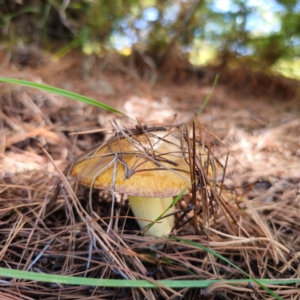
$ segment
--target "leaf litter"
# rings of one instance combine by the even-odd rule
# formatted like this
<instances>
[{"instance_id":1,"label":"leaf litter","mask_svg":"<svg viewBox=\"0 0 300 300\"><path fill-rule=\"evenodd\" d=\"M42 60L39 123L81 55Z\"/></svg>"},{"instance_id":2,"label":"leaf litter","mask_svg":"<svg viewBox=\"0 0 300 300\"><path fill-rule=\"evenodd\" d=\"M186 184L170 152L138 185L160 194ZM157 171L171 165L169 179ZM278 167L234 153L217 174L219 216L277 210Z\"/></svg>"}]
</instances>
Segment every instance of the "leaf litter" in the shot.
<instances>
[{"instance_id":1,"label":"leaf litter","mask_svg":"<svg viewBox=\"0 0 300 300\"><path fill-rule=\"evenodd\" d=\"M112 131L110 125L115 117L124 129L133 127L128 120L76 102L34 90L1 84L0 135L0 173L1 267L52 274L111 279L185 280L234 279L244 278L241 273L212 254L176 240L143 236L130 210L126 195L115 194L115 204L111 212L112 193L102 190L92 190L79 186L75 194L73 181L62 173L72 159L96 144L107 139ZM299 220L300 198L299 107L288 100L275 100L257 96L246 95L245 99L230 86L227 91L223 85L217 87L208 105L197 122L195 138L206 144L223 167L218 168L216 180L203 175L200 189L183 196L176 205L176 221L175 236L196 242L222 255L254 278L299 278L300 224ZM183 299L250 299L254 297L261 299L271 297L266 291L255 285L221 283L212 285L206 289L177 289L162 287L155 289L141 288L137 289L76 286L7 279L2 278L0 285L0 294L3 299ZM133 114L149 126L184 123L195 119L192 112L198 108L209 92L208 86L200 86L197 82L177 84L157 84L154 90L144 82L140 84L133 80L129 83L136 88L136 93L113 94L115 98L120 98L119 108L127 113ZM300 292L297 286L279 285L268 287L284 299L298 298ZM128 84L128 78L124 74L115 76L115 91L120 93L122 84ZM43 76L49 85L54 83L38 69L25 76ZM105 101L111 104L111 95L95 95ZM25 74L8 66L13 74L20 77ZM93 215L87 208L91 196ZM106 232L112 216L112 231ZM105 131L94 132L98 128L105 128ZM87 134L75 135L78 130ZM58 182L60 192L55 195ZM163 107L161 116L159 112L159 105ZM111 81L109 72L106 81ZM54 205L49 199L55 199Z\"/></svg>"}]
</instances>

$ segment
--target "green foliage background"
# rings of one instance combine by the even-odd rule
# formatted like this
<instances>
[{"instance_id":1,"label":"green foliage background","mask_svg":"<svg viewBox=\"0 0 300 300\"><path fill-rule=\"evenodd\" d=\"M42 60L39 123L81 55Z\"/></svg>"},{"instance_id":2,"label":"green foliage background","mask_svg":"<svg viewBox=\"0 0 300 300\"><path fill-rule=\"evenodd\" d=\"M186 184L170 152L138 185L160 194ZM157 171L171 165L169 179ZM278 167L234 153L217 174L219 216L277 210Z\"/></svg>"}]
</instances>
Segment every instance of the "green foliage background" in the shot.
<instances>
[{"instance_id":1,"label":"green foliage background","mask_svg":"<svg viewBox=\"0 0 300 300\"><path fill-rule=\"evenodd\" d=\"M253 68L267 70L285 68L299 65L298 59L300 50L300 3L296 0L249 1L239 0L229 0L223 2L228 4L228 9L220 9L221 0L117 0L113 1L99 0L0 0L0 40L11 45L33 43L41 45L50 51L56 51L62 47L84 47L88 45L99 54L116 47L119 51L138 45L143 51L158 52L163 52L172 47L190 54L193 63L207 63L210 58L216 64L234 64L248 62ZM249 21L254 22L259 16L260 20L256 27L248 28ZM149 19L149 10L154 9L156 14L155 18Z\"/></svg>"}]
</instances>

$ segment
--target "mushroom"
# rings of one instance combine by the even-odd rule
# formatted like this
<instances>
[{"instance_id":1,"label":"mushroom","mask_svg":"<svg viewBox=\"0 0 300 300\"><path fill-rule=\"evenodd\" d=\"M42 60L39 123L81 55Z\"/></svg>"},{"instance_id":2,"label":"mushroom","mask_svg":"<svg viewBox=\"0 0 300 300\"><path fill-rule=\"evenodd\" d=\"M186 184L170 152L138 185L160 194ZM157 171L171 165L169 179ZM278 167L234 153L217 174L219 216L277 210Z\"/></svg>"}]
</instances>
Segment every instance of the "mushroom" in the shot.
<instances>
[{"instance_id":1,"label":"mushroom","mask_svg":"<svg viewBox=\"0 0 300 300\"><path fill-rule=\"evenodd\" d=\"M187 145L181 134L169 132L164 127L157 130L153 128L146 129L142 128L133 130L123 130L115 136L99 147L91 150L83 156L78 158L75 162L71 170L71 175L78 178L80 184L90 187L101 189L108 189L114 192L122 193L128 195L130 205L139 225L142 229L150 224L163 214L169 216L162 218L146 231L147 235L159 237L169 234L172 230L174 226L174 207L172 207L173 197L179 194L184 190L191 185L190 170Z\"/></svg>"}]
</instances>

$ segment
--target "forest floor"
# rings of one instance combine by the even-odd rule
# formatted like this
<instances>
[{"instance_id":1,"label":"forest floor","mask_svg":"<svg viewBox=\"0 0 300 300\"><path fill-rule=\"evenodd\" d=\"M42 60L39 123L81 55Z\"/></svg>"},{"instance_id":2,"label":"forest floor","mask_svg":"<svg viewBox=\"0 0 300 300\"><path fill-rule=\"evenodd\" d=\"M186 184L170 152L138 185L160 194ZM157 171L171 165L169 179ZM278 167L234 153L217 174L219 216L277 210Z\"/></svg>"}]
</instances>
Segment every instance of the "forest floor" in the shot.
<instances>
[{"instance_id":1,"label":"forest floor","mask_svg":"<svg viewBox=\"0 0 300 300\"><path fill-rule=\"evenodd\" d=\"M229 164L239 169L237 179L239 185L243 181L268 180L274 182L281 178L300 178L300 142L299 138L300 130L300 104L298 83L292 80L290 84L267 83L263 82L259 85L249 82L257 80L254 73L249 73L246 77L238 73L223 75L232 77L228 84L217 84L206 106L199 119L203 126L212 133L222 142L229 154ZM118 67L116 62L113 68L107 67L110 63L105 61L95 63L86 74L84 59L79 53L75 52L56 61L48 56L44 63L33 68L29 66L23 67L17 64L13 60L7 61L3 54L0 76L5 77L27 80L51 85L90 97L116 108L132 118L137 118L141 123L150 124L171 124L191 123L202 106L206 98L212 90L212 73L208 81L205 77L200 79L190 77L183 80L174 80L164 77L157 79L155 85L146 80L133 78L131 68ZM70 132L94 130L110 127L113 118L125 126L134 126L134 122L124 117L68 100L62 100L59 96L52 95L48 105L48 111L42 112L49 115L50 120L56 114L54 134L61 129L56 126L65 126L64 130ZM79 151L76 147L70 155L78 155ZM15 86L10 86L12 90L22 90L22 88ZM36 91L30 91L37 97L43 97ZM56 124L61 114L64 114L63 120ZM23 129L25 140L29 129ZM71 151L60 144L61 150ZM234 174L234 169L229 168L229 173ZM242 81L238 86L234 81ZM18 143L23 139L18 135ZM279 78L279 81L289 80ZM279 85L276 90L273 85ZM95 121L86 121L90 119Z\"/></svg>"},{"instance_id":2,"label":"forest floor","mask_svg":"<svg viewBox=\"0 0 300 300\"><path fill-rule=\"evenodd\" d=\"M243 197L260 206L257 212L276 209L273 204L280 202L285 203L273 217L275 221L264 220L270 227L275 226L272 230L289 234L293 240L289 245L285 244L289 251L300 252L299 225L294 224L297 219L293 212L284 210L289 206L300 216L300 113L299 84L295 81L279 77L269 80L272 76L257 77L256 74L242 68L238 71L223 73L202 113L198 118L209 137L207 142L214 147L215 154L224 167L228 156L224 186L238 197ZM64 170L71 158L78 155L96 143L105 140L103 129L109 130L114 119L125 127L131 127L136 124L128 118L51 94L23 87L0 83L0 195L1 201L21 197L26 203L40 184L45 188L54 187L60 175L58 169ZM55 86L93 98L118 109L132 118L136 118L143 124L150 125L192 123L207 97L211 92L216 73L205 70L201 77L191 76L176 78L160 75L153 81L138 76L135 69L124 65L119 61L101 59L96 61L83 57L75 51L56 61L47 55L42 64L22 64L2 52L0 58L0 77L22 79ZM53 161L44 153L38 145L42 145L51 156ZM75 138L74 132L88 132ZM219 174L218 182L222 181L223 174ZM281 213L286 214L286 219L279 217ZM2 258L7 256L2 250ZM48 180L41 181L42 176ZM284 242L280 236L279 241Z\"/></svg>"}]
</instances>

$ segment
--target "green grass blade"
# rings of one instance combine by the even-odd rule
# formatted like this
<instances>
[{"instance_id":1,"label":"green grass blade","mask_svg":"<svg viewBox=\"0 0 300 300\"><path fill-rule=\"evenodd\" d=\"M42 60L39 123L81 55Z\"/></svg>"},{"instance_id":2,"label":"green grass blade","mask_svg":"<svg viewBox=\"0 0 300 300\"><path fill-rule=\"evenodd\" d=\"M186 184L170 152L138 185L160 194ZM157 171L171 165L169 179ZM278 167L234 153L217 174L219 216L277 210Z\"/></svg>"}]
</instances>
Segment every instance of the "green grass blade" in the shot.
<instances>
[{"instance_id":1,"label":"green grass blade","mask_svg":"<svg viewBox=\"0 0 300 300\"><path fill-rule=\"evenodd\" d=\"M8 78L0 78L0 82L3 82L25 86L32 88L35 88L47 92L59 95L83 102L87 104L95 106L108 111L120 114L129 118L129 117L120 111L110 106L100 102L88 97L72 92L58 88L43 84L36 83L28 81L16 79Z\"/></svg>"},{"instance_id":2,"label":"green grass blade","mask_svg":"<svg viewBox=\"0 0 300 300\"><path fill-rule=\"evenodd\" d=\"M197 114L197 116L201 116L201 113L202 115L204 109L208 103L215 88L217 84L219 78L219 74L217 74L214 80L213 85L210 91L201 107Z\"/></svg>"},{"instance_id":3,"label":"green grass blade","mask_svg":"<svg viewBox=\"0 0 300 300\"><path fill-rule=\"evenodd\" d=\"M154 283L146 280L101 279L93 278L87 278L68 276L64 276L17 270L15 270L4 268L0 268L0 275L1 279L10 278L43 282L71 285L93 286L110 287L124 287L147 288L156 288L160 286L166 286L170 288L206 288L212 284L219 283L225 283L234 285L244 283L253 283L252 279L223 280L159 280ZM254 282L261 284L275 285L284 284L283 285L300 283L300 279L277 279L273 280L269 279L259 279ZM276 297L276 299L282 299L277 297Z\"/></svg>"}]
</instances>

